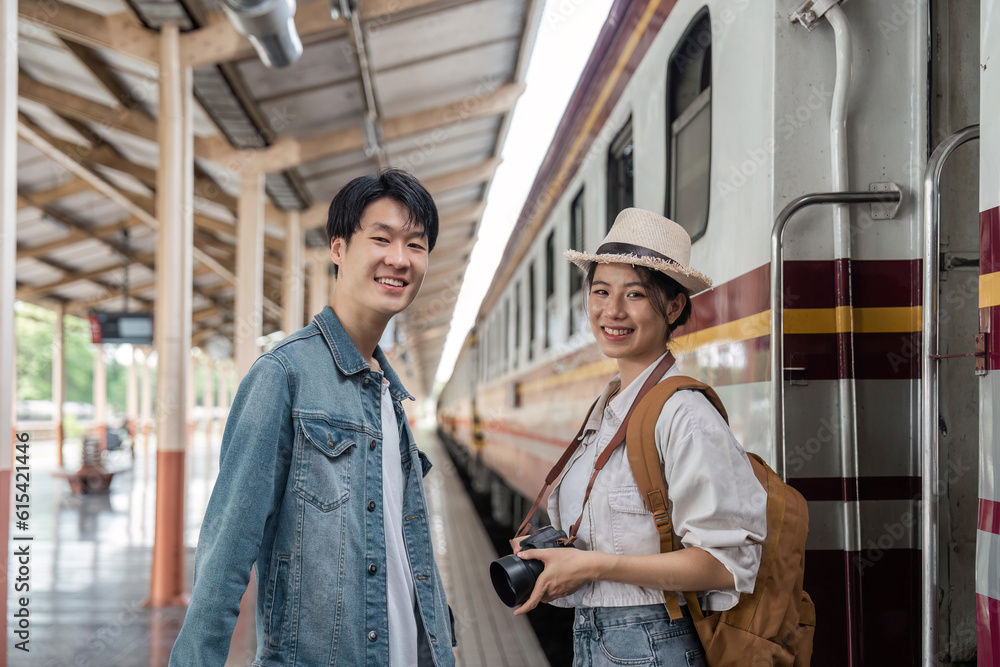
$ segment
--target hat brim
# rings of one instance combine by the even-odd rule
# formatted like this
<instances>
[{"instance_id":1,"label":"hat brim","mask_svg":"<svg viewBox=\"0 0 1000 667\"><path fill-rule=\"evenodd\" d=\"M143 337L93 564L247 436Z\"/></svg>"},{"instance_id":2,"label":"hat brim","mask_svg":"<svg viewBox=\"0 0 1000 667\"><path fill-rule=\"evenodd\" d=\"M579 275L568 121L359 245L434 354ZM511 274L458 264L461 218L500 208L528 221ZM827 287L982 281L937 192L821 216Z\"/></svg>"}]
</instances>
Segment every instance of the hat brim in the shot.
<instances>
[{"instance_id":1,"label":"hat brim","mask_svg":"<svg viewBox=\"0 0 1000 667\"><path fill-rule=\"evenodd\" d=\"M573 250L567 250L564 254L571 262L586 272L593 263L606 264L613 264L617 263L641 266L658 271L675 280L688 291L688 295L691 296L712 288L713 284L711 279L696 270L679 266L661 259L645 257L629 254L594 254L581 252Z\"/></svg>"}]
</instances>

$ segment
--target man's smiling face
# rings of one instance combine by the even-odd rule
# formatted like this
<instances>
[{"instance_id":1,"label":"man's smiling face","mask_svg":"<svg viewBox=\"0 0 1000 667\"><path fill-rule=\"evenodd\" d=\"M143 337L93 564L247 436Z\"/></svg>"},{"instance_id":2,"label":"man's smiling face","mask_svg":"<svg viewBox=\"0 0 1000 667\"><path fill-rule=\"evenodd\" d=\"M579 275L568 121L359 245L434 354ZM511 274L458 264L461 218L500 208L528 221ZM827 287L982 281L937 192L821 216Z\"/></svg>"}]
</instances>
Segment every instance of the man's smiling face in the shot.
<instances>
[{"instance_id":1,"label":"man's smiling face","mask_svg":"<svg viewBox=\"0 0 1000 667\"><path fill-rule=\"evenodd\" d=\"M417 295L428 265L428 242L422 225L416 221L408 225L410 213L406 206L393 199L383 198L374 201L365 208L361 216L360 227L352 236L349 243L343 238L334 238L331 242L331 258L338 266L337 291L359 305L390 317L404 310Z\"/></svg>"}]
</instances>

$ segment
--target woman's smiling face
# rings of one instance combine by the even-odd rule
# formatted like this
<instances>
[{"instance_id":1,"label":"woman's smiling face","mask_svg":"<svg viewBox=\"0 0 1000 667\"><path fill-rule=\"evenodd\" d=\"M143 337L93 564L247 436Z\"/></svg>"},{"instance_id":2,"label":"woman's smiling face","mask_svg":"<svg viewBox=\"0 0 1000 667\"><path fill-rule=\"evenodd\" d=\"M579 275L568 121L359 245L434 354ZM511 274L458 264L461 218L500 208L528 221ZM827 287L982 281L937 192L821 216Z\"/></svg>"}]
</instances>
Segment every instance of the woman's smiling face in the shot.
<instances>
[{"instance_id":1,"label":"woman's smiling face","mask_svg":"<svg viewBox=\"0 0 1000 667\"><path fill-rule=\"evenodd\" d=\"M664 353L669 331L667 321L676 319L686 302L686 296L682 294L667 303L666 319L654 305L648 288L644 286L637 272L628 264L598 264L595 268L588 298L588 310L590 325L601 350L606 356L639 365L643 368Z\"/></svg>"}]
</instances>

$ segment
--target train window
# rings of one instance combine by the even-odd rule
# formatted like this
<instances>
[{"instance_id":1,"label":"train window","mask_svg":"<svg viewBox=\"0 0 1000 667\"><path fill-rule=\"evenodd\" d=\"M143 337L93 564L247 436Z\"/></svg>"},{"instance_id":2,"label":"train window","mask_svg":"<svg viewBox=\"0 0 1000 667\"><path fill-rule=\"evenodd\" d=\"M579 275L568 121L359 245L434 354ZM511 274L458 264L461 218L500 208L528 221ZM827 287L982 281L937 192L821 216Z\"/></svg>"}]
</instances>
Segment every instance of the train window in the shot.
<instances>
[{"instance_id":1,"label":"train window","mask_svg":"<svg viewBox=\"0 0 1000 667\"><path fill-rule=\"evenodd\" d=\"M703 235L707 226L710 197L711 111L711 23L707 8L693 21L671 56L668 71L668 174L666 215L686 229L694 242Z\"/></svg>"},{"instance_id":2,"label":"train window","mask_svg":"<svg viewBox=\"0 0 1000 667\"><path fill-rule=\"evenodd\" d=\"M587 322L586 305L583 288L584 278L583 272L571 264L569 283L570 307L570 331L571 335L584 328ZM585 250L584 197L584 189L582 186L572 202L570 212L570 233L569 248L577 250Z\"/></svg>"},{"instance_id":3,"label":"train window","mask_svg":"<svg viewBox=\"0 0 1000 667\"><path fill-rule=\"evenodd\" d=\"M528 360L531 361L534 357L535 349L537 312L536 305L536 293L535 264L532 260L528 270L528 289L529 301L528 305L529 325L528 352Z\"/></svg>"},{"instance_id":4,"label":"train window","mask_svg":"<svg viewBox=\"0 0 1000 667\"><path fill-rule=\"evenodd\" d=\"M521 284L519 280L515 285L514 292L514 354L513 361L514 369L518 367L520 358L521 344Z\"/></svg>"},{"instance_id":5,"label":"train window","mask_svg":"<svg viewBox=\"0 0 1000 667\"><path fill-rule=\"evenodd\" d=\"M503 348L503 366L505 371L510 369L510 349L509 345L510 339L510 298L504 301L503 322L502 320L503 332L502 340Z\"/></svg>"},{"instance_id":6,"label":"train window","mask_svg":"<svg viewBox=\"0 0 1000 667\"><path fill-rule=\"evenodd\" d=\"M555 312L557 305L555 301L555 247L553 230L548 234L545 244L545 260L546 264L545 275L545 299L544 303L546 311L544 322L545 329L544 336L544 349L551 347Z\"/></svg>"},{"instance_id":7,"label":"train window","mask_svg":"<svg viewBox=\"0 0 1000 667\"><path fill-rule=\"evenodd\" d=\"M632 122L630 118L614 139L609 150L608 160L607 197L607 209L606 228L608 232L619 212L634 205L633 168L633 149Z\"/></svg>"}]
</instances>

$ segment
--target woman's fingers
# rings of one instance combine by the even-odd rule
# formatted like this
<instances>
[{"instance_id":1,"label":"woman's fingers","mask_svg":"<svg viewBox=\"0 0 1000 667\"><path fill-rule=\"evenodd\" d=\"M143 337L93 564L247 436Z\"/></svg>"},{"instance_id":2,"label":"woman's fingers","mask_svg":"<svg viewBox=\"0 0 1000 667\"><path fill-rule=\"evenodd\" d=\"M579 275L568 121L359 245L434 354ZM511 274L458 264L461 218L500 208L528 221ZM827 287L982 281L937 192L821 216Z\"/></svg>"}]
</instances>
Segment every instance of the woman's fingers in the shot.
<instances>
[{"instance_id":1,"label":"woman's fingers","mask_svg":"<svg viewBox=\"0 0 1000 667\"><path fill-rule=\"evenodd\" d=\"M510 545L514 554L517 554L520 548L520 543L529 536L524 534L523 536L512 538L514 539L509 540Z\"/></svg>"},{"instance_id":2,"label":"woman's fingers","mask_svg":"<svg viewBox=\"0 0 1000 667\"><path fill-rule=\"evenodd\" d=\"M535 608L541 601L555 599L551 597L545 597L546 581L540 577L536 582L530 597L518 609L514 611L514 615L521 615L526 614Z\"/></svg>"}]
</instances>

